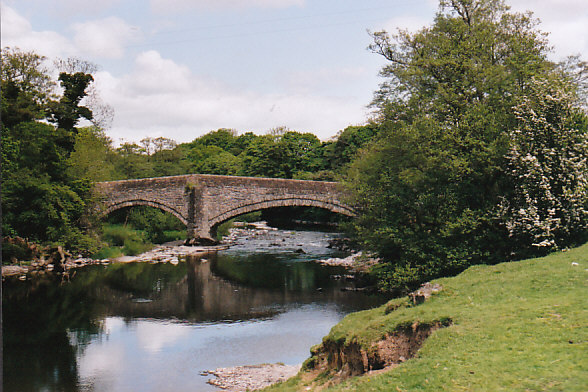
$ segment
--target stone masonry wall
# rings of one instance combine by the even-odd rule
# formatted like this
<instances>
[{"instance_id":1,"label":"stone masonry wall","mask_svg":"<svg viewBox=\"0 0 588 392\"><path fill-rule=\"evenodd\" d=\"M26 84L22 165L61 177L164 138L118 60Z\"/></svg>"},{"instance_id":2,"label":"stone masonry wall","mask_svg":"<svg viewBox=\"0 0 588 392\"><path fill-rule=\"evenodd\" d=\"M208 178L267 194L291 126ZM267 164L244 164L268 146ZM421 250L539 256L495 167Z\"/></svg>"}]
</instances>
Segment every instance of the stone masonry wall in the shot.
<instances>
[{"instance_id":1,"label":"stone masonry wall","mask_svg":"<svg viewBox=\"0 0 588 392\"><path fill-rule=\"evenodd\" d=\"M147 205L163 209L178 217L187 227L189 237L209 238L212 227L235 216L262 209L283 206L311 206L323 208L346 215L353 215L353 210L342 202L343 194L338 183L326 182L210 175L190 175L106 182L96 184L96 190L103 195L104 215L120 208L137 205Z\"/></svg>"}]
</instances>

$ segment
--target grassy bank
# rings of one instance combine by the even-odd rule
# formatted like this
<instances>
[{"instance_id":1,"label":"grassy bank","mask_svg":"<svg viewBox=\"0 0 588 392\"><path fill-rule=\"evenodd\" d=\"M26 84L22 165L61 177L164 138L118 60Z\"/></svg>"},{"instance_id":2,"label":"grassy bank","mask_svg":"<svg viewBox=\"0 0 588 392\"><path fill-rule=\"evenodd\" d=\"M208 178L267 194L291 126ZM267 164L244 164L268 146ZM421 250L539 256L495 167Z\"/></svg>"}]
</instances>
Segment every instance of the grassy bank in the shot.
<instances>
[{"instance_id":1,"label":"grassy bank","mask_svg":"<svg viewBox=\"0 0 588 392\"><path fill-rule=\"evenodd\" d=\"M342 346L358 345L368 352L374 349L374 344L385 336L415 323L425 324L443 320L451 320L452 324L431 334L415 357L384 371L350 378L343 382L329 387L329 391L355 390L360 391L584 391L588 389L588 314L587 309L588 243L582 247L541 258L489 266L474 266L456 277L436 280L444 289L421 305L413 305L407 300L397 299L381 307L348 315L324 338L321 346L312 349L315 354L333 343ZM337 372L337 368L320 374L303 372L286 383L271 387L270 391L300 391L321 389Z\"/></svg>"},{"instance_id":2,"label":"grassy bank","mask_svg":"<svg viewBox=\"0 0 588 392\"><path fill-rule=\"evenodd\" d=\"M156 237L152 235L148 231L135 229L132 227L119 224L103 224L102 239L107 245L92 256L99 259L108 258L113 258L125 255L133 256L148 251L153 247L155 243L161 243L178 240L185 238L185 231L173 230L161 230Z\"/></svg>"}]
</instances>

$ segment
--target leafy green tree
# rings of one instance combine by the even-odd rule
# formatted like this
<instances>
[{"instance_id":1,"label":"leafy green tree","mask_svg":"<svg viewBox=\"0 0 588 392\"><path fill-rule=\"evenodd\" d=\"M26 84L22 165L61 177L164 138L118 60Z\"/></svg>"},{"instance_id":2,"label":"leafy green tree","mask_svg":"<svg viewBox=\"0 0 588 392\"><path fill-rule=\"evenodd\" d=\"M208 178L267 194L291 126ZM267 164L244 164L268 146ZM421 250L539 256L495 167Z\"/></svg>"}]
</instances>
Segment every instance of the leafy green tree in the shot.
<instances>
[{"instance_id":1,"label":"leafy green tree","mask_svg":"<svg viewBox=\"0 0 588 392\"><path fill-rule=\"evenodd\" d=\"M79 105L81 100L86 96L86 90L93 79L92 75L80 72L73 74L74 75L63 72L59 75L59 80L61 85L64 90L63 94L59 101L50 103L51 121L57 125L57 127L68 131L74 131L76 125L80 118L84 118L88 120L92 120L92 113L90 109Z\"/></svg>"},{"instance_id":2,"label":"leafy green tree","mask_svg":"<svg viewBox=\"0 0 588 392\"><path fill-rule=\"evenodd\" d=\"M174 147L172 148L164 148L157 151L149 158L153 169L153 175L157 177L160 176L166 176L186 174L190 173L191 164L185 157L185 151L180 148Z\"/></svg>"},{"instance_id":3,"label":"leafy green tree","mask_svg":"<svg viewBox=\"0 0 588 392\"><path fill-rule=\"evenodd\" d=\"M95 127L79 128L75 143L74 150L69 157L68 161L67 174L72 178L84 178L93 182L114 180L119 179L120 175L116 172L116 168L115 164L117 157L112 146L112 140L100 129Z\"/></svg>"},{"instance_id":4,"label":"leafy green tree","mask_svg":"<svg viewBox=\"0 0 588 392\"><path fill-rule=\"evenodd\" d=\"M284 152L279 147L276 141L276 138L270 135L264 135L252 141L243 153L243 174L247 176L262 177L288 178L283 166L284 159Z\"/></svg>"},{"instance_id":5,"label":"leafy green tree","mask_svg":"<svg viewBox=\"0 0 588 392\"><path fill-rule=\"evenodd\" d=\"M324 159L326 159L331 169L339 171L345 168L355 157L359 150L364 147L375 138L378 133L378 125L373 123L363 126L350 126L339 132L335 140L327 143L324 147Z\"/></svg>"},{"instance_id":6,"label":"leafy green tree","mask_svg":"<svg viewBox=\"0 0 588 392\"><path fill-rule=\"evenodd\" d=\"M285 131L279 135L265 135L252 141L243 154L243 169L245 175L264 177L287 178L293 178L305 172L317 172L325 167L321 154L322 144L316 136L310 133L302 133L291 131Z\"/></svg>"},{"instance_id":7,"label":"leafy green tree","mask_svg":"<svg viewBox=\"0 0 588 392\"><path fill-rule=\"evenodd\" d=\"M148 156L143 153L143 149L135 143L123 143L116 150L118 158L115 162L116 171L125 179L144 178L153 177L154 175L152 162L148 160Z\"/></svg>"},{"instance_id":8,"label":"leafy green tree","mask_svg":"<svg viewBox=\"0 0 588 392\"><path fill-rule=\"evenodd\" d=\"M234 142L231 145L229 152L235 156L239 156L243 152L244 152L251 143L259 137L251 132L247 132L242 134L235 138Z\"/></svg>"},{"instance_id":9,"label":"leafy green tree","mask_svg":"<svg viewBox=\"0 0 588 392\"><path fill-rule=\"evenodd\" d=\"M21 236L44 243L58 243L75 250L90 250L97 242L88 234L90 206L93 201L90 181L84 177L72 177L69 158L74 149L77 118L82 117L91 118L91 111L78 105L92 79L91 75L81 73L72 75L63 73L59 76L64 90L63 94L57 101L52 89L55 84L45 66L45 58L34 53L6 48L2 53L3 66L2 71L2 187L3 231L6 235ZM56 128L48 123L35 120L54 121L64 128Z\"/></svg>"},{"instance_id":10,"label":"leafy green tree","mask_svg":"<svg viewBox=\"0 0 588 392\"><path fill-rule=\"evenodd\" d=\"M198 164L198 173L206 174L229 175L239 175L242 170L242 163L240 159L229 152L225 151L219 151L218 153L210 155Z\"/></svg>"},{"instance_id":11,"label":"leafy green tree","mask_svg":"<svg viewBox=\"0 0 588 392\"><path fill-rule=\"evenodd\" d=\"M237 132L232 129L221 128L216 131L212 131L194 140L192 143L207 146L215 146L220 148L226 151L230 151L231 148L237 137Z\"/></svg>"},{"instance_id":12,"label":"leafy green tree","mask_svg":"<svg viewBox=\"0 0 588 392\"><path fill-rule=\"evenodd\" d=\"M386 79L374 96L374 105L378 110L380 130L376 139L352 166L349 182L360 215L355 225L356 234L367 248L377 252L385 261L378 270L383 289L408 289L427 279L458 272L475 263L501 261L510 256L507 231L496 216L496 210L509 181L504 172L510 141L509 130L514 129L518 121L512 108L534 85L552 72L555 67L546 57L548 46L545 35L536 29L537 23L529 14L511 13L502 0L440 0L440 9L432 25L413 33L399 31L394 37L383 31L372 34L374 41L370 49L389 60L381 73Z\"/></svg>"},{"instance_id":13,"label":"leafy green tree","mask_svg":"<svg viewBox=\"0 0 588 392\"><path fill-rule=\"evenodd\" d=\"M1 83L0 87L1 99L1 115L0 120L3 127L10 128L22 122L29 122L44 117L45 106L52 97L52 90L54 83L51 79L49 71L44 65L46 58L33 52L26 52L6 47L2 51Z\"/></svg>"}]
</instances>

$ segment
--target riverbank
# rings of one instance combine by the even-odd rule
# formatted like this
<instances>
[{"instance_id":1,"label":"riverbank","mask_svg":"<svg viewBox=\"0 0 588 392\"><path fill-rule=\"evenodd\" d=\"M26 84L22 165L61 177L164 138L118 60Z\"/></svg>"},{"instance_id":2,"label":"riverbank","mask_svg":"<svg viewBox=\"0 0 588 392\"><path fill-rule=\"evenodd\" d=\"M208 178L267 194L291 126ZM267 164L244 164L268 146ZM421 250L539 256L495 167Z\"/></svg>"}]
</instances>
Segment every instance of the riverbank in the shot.
<instances>
[{"instance_id":1,"label":"riverbank","mask_svg":"<svg viewBox=\"0 0 588 392\"><path fill-rule=\"evenodd\" d=\"M184 241L176 241L154 246L151 250L134 256L121 256L113 258L98 259L79 257L72 257L64 251L59 248L54 251L55 256L50 256L48 260L43 259L16 263L2 266L2 277L19 276L20 279L25 280L28 273L39 273L55 271L66 272L70 270L88 265L101 264L138 262L167 263L177 264L181 257L196 255L204 255L208 253L227 249L232 246L254 238L261 237L278 231L278 229L267 225L265 221L257 222L233 222L234 227L230 228L228 232L219 245L199 246L184 245ZM352 273L362 273L378 262L377 259L369 258L359 252L344 258L334 258L313 260L319 263L332 266L341 266L347 268ZM275 243L275 247L279 247L281 243Z\"/></svg>"},{"instance_id":2,"label":"riverbank","mask_svg":"<svg viewBox=\"0 0 588 392\"><path fill-rule=\"evenodd\" d=\"M325 336L321 344L312 348L312 356L305 362L300 374L284 383L269 387L268 391L342 390L399 391L481 390L505 391L551 390L584 391L588 381L585 363L585 354L588 342L588 315L584 292L588 275L588 243L581 247L539 258L488 266L474 266L455 277L431 281L431 297L423 302L417 296L394 299L379 308L349 314ZM415 342L423 343L417 352ZM435 290L436 285L442 286L442 290Z\"/></svg>"},{"instance_id":3,"label":"riverbank","mask_svg":"<svg viewBox=\"0 0 588 392\"><path fill-rule=\"evenodd\" d=\"M62 263L63 271L67 272L73 269L96 264L107 265L113 263L148 262L151 263L168 263L175 264L179 263L179 258L189 256L204 256L207 254L228 248L228 245L208 246L187 246L183 245L183 241L176 241L176 242L157 245L152 249L148 251L135 256L121 256L116 258L108 259L77 258L65 257ZM2 266L2 277L15 276L19 276L20 279L25 280L28 273L35 273L52 272L55 268L55 264L42 261L32 261L15 265L8 265Z\"/></svg>"}]
</instances>

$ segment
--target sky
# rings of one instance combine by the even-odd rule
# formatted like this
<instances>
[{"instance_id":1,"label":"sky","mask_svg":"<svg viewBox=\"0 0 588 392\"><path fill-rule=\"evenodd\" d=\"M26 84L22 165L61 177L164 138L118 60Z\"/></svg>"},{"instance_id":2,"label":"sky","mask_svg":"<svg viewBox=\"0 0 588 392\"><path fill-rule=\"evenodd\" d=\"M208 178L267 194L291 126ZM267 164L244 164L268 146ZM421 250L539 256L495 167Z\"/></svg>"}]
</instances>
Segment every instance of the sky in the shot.
<instances>
[{"instance_id":1,"label":"sky","mask_svg":"<svg viewBox=\"0 0 588 392\"><path fill-rule=\"evenodd\" d=\"M213 130L227 128L260 134L281 126L301 132L312 132L324 141L330 139L347 126L364 124L370 116L369 103L381 80L377 74L385 63L384 59L366 49L370 42L368 31L407 29L413 31L432 23L438 4L437 0L87 0L2 0L1 5L1 45L34 51L51 59L76 57L99 65L94 84L103 101L114 108L114 119L105 131L115 143L136 142L146 137L168 137L182 144ZM554 48L550 56L556 61L575 53L588 60L588 0L506 0L515 11L531 10L542 22L539 29L550 33L550 41Z\"/></svg>"}]
</instances>

